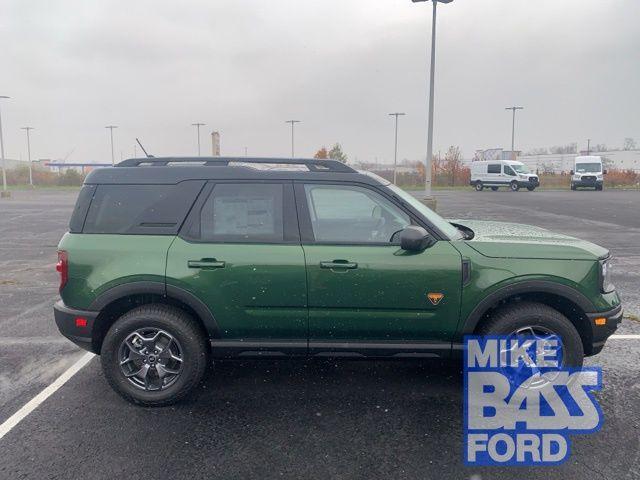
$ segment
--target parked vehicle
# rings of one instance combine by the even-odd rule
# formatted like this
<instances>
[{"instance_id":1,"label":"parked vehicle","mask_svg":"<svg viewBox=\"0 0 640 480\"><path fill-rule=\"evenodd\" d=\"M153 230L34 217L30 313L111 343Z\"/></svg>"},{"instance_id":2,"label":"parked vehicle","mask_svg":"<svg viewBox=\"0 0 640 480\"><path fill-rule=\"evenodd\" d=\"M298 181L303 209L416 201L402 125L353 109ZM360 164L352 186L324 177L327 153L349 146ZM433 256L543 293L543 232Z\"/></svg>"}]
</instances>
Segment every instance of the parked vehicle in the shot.
<instances>
[{"instance_id":1,"label":"parked vehicle","mask_svg":"<svg viewBox=\"0 0 640 480\"><path fill-rule=\"evenodd\" d=\"M490 187L493 191L497 191L499 187L507 187L513 191L517 191L523 187L532 192L539 184L539 179L538 175L530 173L528 168L522 162L507 160L493 160L491 161L476 161L471 163L471 175L470 184L475 187L476 191L481 191L486 187Z\"/></svg>"},{"instance_id":2,"label":"parked vehicle","mask_svg":"<svg viewBox=\"0 0 640 480\"><path fill-rule=\"evenodd\" d=\"M579 187L593 188L597 191L602 191L604 184L604 175L608 172L603 167L601 156L577 156L575 159L574 170L571 170L571 190L575 190Z\"/></svg>"},{"instance_id":3,"label":"parked vehicle","mask_svg":"<svg viewBox=\"0 0 640 480\"><path fill-rule=\"evenodd\" d=\"M581 366L584 356L597 354L622 319L622 306L610 279L609 252L598 245L531 226L471 220L446 221L404 190L373 174L359 172L334 160L295 160L199 157L131 159L114 168L96 169L89 174L80 193L66 233L59 244L60 299L53 308L58 329L76 344L100 355L104 375L113 388L126 399L142 405L167 405L189 394L203 377L212 357L335 356L384 358L449 357L459 355L465 334L558 335L562 338L564 365Z\"/></svg>"}]
</instances>

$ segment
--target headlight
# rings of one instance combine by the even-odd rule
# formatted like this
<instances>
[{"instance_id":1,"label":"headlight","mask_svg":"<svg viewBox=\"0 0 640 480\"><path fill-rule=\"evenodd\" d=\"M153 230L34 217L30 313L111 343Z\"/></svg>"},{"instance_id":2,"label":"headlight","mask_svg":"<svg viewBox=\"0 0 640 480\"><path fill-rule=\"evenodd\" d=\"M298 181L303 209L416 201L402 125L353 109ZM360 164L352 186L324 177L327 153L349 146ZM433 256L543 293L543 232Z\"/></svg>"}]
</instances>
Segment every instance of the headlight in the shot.
<instances>
[{"instance_id":1,"label":"headlight","mask_svg":"<svg viewBox=\"0 0 640 480\"><path fill-rule=\"evenodd\" d=\"M611 266L610 257L600 261L600 281L601 291L604 293L609 293L615 290L615 286L613 284L611 280Z\"/></svg>"},{"instance_id":2,"label":"headlight","mask_svg":"<svg viewBox=\"0 0 640 480\"><path fill-rule=\"evenodd\" d=\"M579 174L575 174L577 175L574 175L574 179L576 180L580 180L581 178Z\"/></svg>"}]
</instances>

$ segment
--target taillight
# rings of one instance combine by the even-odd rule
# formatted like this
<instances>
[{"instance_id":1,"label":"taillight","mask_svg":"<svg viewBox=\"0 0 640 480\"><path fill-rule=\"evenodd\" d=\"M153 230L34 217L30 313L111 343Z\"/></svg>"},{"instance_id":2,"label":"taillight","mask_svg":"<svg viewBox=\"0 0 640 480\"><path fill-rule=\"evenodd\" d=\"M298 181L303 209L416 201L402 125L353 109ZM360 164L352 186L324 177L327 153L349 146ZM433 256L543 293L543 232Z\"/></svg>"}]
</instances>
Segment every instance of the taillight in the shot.
<instances>
[{"instance_id":1,"label":"taillight","mask_svg":"<svg viewBox=\"0 0 640 480\"><path fill-rule=\"evenodd\" d=\"M59 289L61 292L67 282L68 278L68 255L66 251L60 250L56 253L58 253L58 261L56 265L56 270L60 275L60 282Z\"/></svg>"}]
</instances>

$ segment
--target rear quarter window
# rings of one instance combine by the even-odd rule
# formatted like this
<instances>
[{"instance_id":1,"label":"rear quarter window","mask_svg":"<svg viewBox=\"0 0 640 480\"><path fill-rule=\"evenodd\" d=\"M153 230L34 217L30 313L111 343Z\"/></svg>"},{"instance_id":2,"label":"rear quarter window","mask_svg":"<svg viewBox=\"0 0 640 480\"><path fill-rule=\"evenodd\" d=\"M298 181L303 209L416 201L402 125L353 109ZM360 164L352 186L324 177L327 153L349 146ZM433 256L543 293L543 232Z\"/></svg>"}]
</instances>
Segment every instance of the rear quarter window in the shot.
<instances>
[{"instance_id":1,"label":"rear quarter window","mask_svg":"<svg viewBox=\"0 0 640 480\"><path fill-rule=\"evenodd\" d=\"M96 187L95 185L84 185L80 191L69 223L69 229L70 233L78 233L82 232L86 216L92 200Z\"/></svg>"},{"instance_id":2,"label":"rear quarter window","mask_svg":"<svg viewBox=\"0 0 640 480\"><path fill-rule=\"evenodd\" d=\"M206 181L186 181L171 185L98 185L95 189L83 229L83 233L106 234L137 234L160 235L176 235L188 212Z\"/></svg>"}]
</instances>

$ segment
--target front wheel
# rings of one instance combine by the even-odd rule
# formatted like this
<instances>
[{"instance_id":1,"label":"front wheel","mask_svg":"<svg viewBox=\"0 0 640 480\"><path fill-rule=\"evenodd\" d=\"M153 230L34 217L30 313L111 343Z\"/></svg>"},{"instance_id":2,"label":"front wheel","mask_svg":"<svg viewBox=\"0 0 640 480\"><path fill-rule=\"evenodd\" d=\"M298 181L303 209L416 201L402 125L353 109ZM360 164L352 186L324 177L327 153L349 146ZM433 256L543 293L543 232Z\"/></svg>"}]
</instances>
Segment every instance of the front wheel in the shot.
<instances>
[{"instance_id":1,"label":"front wheel","mask_svg":"<svg viewBox=\"0 0 640 480\"><path fill-rule=\"evenodd\" d=\"M577 190L576 189L576 185L573 183L570 184L570 189L573 191Z\"/></svg>"},{"instance_id":2,"label":"front wheel","mask_svg":"<svg viewBox=\"0 0 640 480\"><path fill-rule=\"evenodd\" d=\"M511 191L517 192L520 188L520 187L517 182L518 181L513 181L510 183L510 187Z\"/></svg>"},{"instance_id":3,"label":"front wheel","mask_svg":"<svg viewBox=\"0 0 640 480\"><path fill-rule=\"evenodd\" d=\"M491 190L495 192L496 191L498 191L498 187L497 186L493 186L492 185Z\"/></svg>"},{"instance_id":4,"label":"front wheel","mask_svg":"<svg viewBox=\"0 0 640 480\"><path fill-rule=\"evenodd\" d=\"M182 310L164 304L151 304L136 308L126 313L115 322L108 331L101 348L101 363L106 378L113 389L128 401L145 406L162 406L175 403L189 394L203 378L209 362L209 358L206 338L201 328L192 317Z\"/></svg>"},{"instance_id":5,"label":"front wheel","mask_svg":"<svg viewBox=\"0 0 640 480\"><path fill-rule=\"evenodd\" d=\"M581 367L583 362L584 354L583 344L580 335L570 320L556 310L544 304L531 302L518 302L506 306L496 311L479 329L479 335L522 335L543 337L553 335L560 337L562 344L562 367Z\"/></svg>"},{"instance_id":6,"label":"front wheel","mask_svg":"<svg viewBox=\"0 0 640 480\"><path fill-rule=\"evenodd\" d=\"M597 185L595 188L596 191L602 191L603 189L603 185Z\"/></svg>"},{"instance_id":7,"label":"front wheel","mask_svg":"<svg viewBox=\"0 0 640 480\"><path fill-rule=\"evenodd\" d=\"M531 192L535 190L536 187L534 186L527 186L527 188L526 186L527 190Z\"/></svg>"},{"instance_id":8,"label":"front wheel","mask_svg":"<svg viewBox=\"0 0 640 480\"><path fill-rule=\"evenodd\" d=\"M481 181L477 181L475 184L475 190L479 192L483 190L483 185Z\"/></svg>"}]
</instances>

